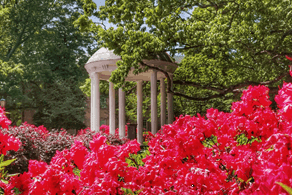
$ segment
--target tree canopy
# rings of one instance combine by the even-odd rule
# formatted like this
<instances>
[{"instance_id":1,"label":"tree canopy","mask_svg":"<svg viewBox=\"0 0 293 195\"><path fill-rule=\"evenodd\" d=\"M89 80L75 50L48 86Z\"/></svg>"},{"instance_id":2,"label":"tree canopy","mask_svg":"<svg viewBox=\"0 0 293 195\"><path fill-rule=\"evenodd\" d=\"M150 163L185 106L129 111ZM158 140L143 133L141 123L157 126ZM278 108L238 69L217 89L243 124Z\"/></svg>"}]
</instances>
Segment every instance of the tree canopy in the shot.
<instances>
[{"instance_id":1,"label":"tree canopy","mask_svg":"<svg viewBox=\"0 0 293 195\"><path fill-rule=\"evenodd\" d=\"M184 55L185 57L174 74L173 89L171 87L171 81L168 74L159 68L154 68L167 75L168 92L175 95L175 114L194 114L212 107L227 111L231 102L240 97L243 90L249 85L265 84L275 93L277 88L284 80L290 80L288 62L285 56L291 56L292 34L292 6L291 1L275 0L249 0L245 1L237 0L166 0L162 1L152 0L106 0L105 6L100 6L99 10L91 0L86 0L84 8L85 13L77 22L81 30L95 32L105 47L113 49L114 53L121 56L122 60L117 63L118 68L112 74L110 81L114 82L116 87L122 87L125 83L125 79L132 66L137 73L153 68L143 63L142 59L148 59L163 52L168 52L171 56L178 55ZM92 22L89 17L96 16L102 23L106 21L117 26L106 29L103 25ZM143 69L138 65L143 64Z\"/></svg>"},{"instance_id":2,"label":"tree canopy","mask_svg":"<svg viewBox=\"0 0 293 195\"><path fill-rule=\"evenodd\" d=\"M24 110L29 109L35 110L34 119L34 123L38 125L44 125L48 128L71 128L76 129L84 127L85 103L85 97L79 87L88 75L83 67L89 56L95 51L93 46L94 40L92 34L87 32L81 33L78 28L74 26L73 22L79 18L83 13L83 3L80 1L64 0L60 1L48 0L0 0L0 42L0 67L4 67L5 69L0 70L0 96L6 99L7 103L6 110L12 113L11 119L15 123L19 118Z\"/></svg>"}]
</instances>

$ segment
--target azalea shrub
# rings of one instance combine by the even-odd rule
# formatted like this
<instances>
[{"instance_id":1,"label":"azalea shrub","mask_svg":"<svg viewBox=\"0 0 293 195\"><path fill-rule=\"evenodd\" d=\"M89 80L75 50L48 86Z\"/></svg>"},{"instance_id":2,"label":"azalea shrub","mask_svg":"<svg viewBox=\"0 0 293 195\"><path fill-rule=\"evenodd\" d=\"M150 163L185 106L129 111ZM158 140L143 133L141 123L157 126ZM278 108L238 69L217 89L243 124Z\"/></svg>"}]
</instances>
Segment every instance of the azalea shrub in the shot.
<instances>
[{"instance_id":1,"label":"azalea shrub","mask_svg":"<svg viewBox=\"0 0 293 195\"><path fill-rule=\"evenodd\" d=\"M157 135L149 134L148 143L149 148L141 155L140 162L137 161L141 145L135 140L129 141L121 145L111 145L105 136L98 134L92 135L92 140L88 139L88 148L82 140L76 139L70 148L56 152L50 163L34 160L29 160L28 172L12 177L4 189L7 194L12 194L17 191L23 194L104 194L220 194L261 194L265 195L272 194L288 194L277 182L292 188L292 83L284 83L275 99L279 109L275 110L270 109L271 102L268 96L269 89L265 86L248 87L243 93L241 100L232 104L232 113L219 112L216 108L207 110L206 116L180 116L173 124L165 125ZM87 134L83 132L79 136Z\"/></svg>"},{"instance_id":2,"label":"azalea shrub","mask_svg":"<svg viewBox=\"0 0 293 195\"><path fill-rule=\"evenodd\" d=\"M8 151L17 151L19 148L21 144L20 140L9 134L8 134L1 132L0 133L0 154L6 155ZM0 108L0 128L8 128L11 123L11 121L6 117L5 113L5 109L1 107Z\"/></svg>"},{"instance_id":3,"label":"azalea shrub","mask_svg":"<svg viewBox=\"0 0 293 195\"><path fill-rule=\"evenodd\" d=\"M9 126L8 128L1 129L2 132L13 136L19 139L22 143L20 148L17 152L13 152L13 151L6 155L5 159L16 159L16 161L7 167L8 173L22 173L29 170L28 169L29 160L36 160L45 162L50 164L51 159L56 153L56 151L61 151L65 149L69 149L74 142L73 136L72 136L65 131L64 130L59 132L55 131L50 132L43 126L36 127L36 126L25 123L18 127L13 127Z\"/></svg>"},{"instance_id":4,"label":"azalea shrub","mask_svg":"<svg viewBox=\"0 0 293 195\"><path fill-rule=\"evenodd\" d=\"M5 169L11 174L16 173L23 173L28 171L29 160L34 160L41 161L46 163L50 163L51 159L55 155L57 151L62 151L65 149L69 149L74 142L74 140L79 140L89 149L89 144L93 139L97 132L92 131L88 128L80 131L76 136L71 135L63 129L59 131L57 130L48 131L44 126L37 127L33 125L25 123L17 127L13 127L8 124L6 119L5 128L0 128L1 132L11 137L16 138L22 143L19 149L20 150L10 151L5 157L6 160L16 159L17 160ZM107 142L111 144L117 145L121 145L129 141L127 138L120 138L116 135L110 135L108 130L105 133L105 129L109 129L109 126L103 125L101 128L101 134L107 138Z\"/></svg>"},{"instance_id":5,"label":"azalea shrub","mask_svg":"<svg viewBox=\"0 0 293 195\"><path fill-rule=\"evenodd\" d=\"M115 133L114 135L110 134L109 127L108 125L101 125L100 130L98 133L101 135L105 136L107 138L107 142L112 145L122 145L129 141L128 137L127 139L128 126L126 124L125 127L125 136L127 137L121 138L119 136L119 128L115 129ZM97 132L93 131L89 128L88 128L78 131L77 135L75 139L80 141L84 143L85 147L87 147L89 150L89 145L90 141L92 141Z\"/></svg>"},{"instance_id":6,"label":"azalea shrub","mask_svg":"<svg viewBox=\"0 0 293 195\"><path fill-rule=\"evenodd\" d=\"M0 132L0 180L0 194L1 194L5 193L3 189L7 188L8 181L7 181L9 177L13 176L14 175L9 175L7 174L7 170L5 170L6 166L9 166L12 162L16 160L17 159L4 160L4 155L13 151L17 151L21 145L21 144L20 140L8 134L3 134L3 132ZM0 127L3 128L8 128L8 127L11 123L11 121L6 117L4 108L0 107Z\"/></svg>"},{"instance_id":7,"label":"azalea shrub","mask_svg":"<svg viewBox=\"0 0 293 195\"><path fill-rule=\"evenodd\" d=\"M4 128L8 128L8 127L11 123L11 121L6 117L5 112L5 108L2 108L0 105L0 127Z\"/></svg>"}]
</instances>

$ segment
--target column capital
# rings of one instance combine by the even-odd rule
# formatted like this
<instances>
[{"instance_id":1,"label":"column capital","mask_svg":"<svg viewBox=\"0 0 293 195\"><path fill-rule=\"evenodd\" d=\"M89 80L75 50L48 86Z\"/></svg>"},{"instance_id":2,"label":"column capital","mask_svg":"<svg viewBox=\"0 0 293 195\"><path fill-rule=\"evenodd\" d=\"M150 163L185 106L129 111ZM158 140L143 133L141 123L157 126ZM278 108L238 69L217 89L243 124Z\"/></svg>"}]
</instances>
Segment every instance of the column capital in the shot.
<instances>
[{"instance_id":1,"label":"column capital","mask_svg":"<svg viewBox=\"0 0 293 195\"><path fill-rule=\"evenodd\" d=\"M93 79L94 79L96 75L99 76L100 76L99 72L93 72L89 74L90 78Z\"/></svg>"}]
</instances>

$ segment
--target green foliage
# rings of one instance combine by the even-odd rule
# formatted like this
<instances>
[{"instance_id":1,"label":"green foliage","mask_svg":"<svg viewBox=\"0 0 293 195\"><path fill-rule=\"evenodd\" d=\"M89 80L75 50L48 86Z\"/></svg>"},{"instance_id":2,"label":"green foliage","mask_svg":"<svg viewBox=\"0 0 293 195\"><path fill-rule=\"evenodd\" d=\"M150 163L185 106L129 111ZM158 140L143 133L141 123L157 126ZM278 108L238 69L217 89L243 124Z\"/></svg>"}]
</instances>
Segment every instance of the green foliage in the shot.
<instances>
[{"instance_id":1,"label":"green foliage","mask_svg":"<svg viewBox=\"0 0 293 195\"><path fill-rule=\"evenodd\" d=\"M140 166L144 166L144 162L141 160L143 159L148 155L150 155L150 153L148 149L144 150L137 154L129 154L129 156L130 157L126 158L126 163L128 163L128 166L132 166L137 168L137 170Z\"/></svg>"},{"instance_id":2,"label":"green foliage","mask_svg":"<svg viewBox=\"0 0 293 195\"><path fill-rule=\"evenodd\" d=\"M0 170L3 170L5 166L8 166L9 165L17 159L15 159L3 161L2 157L3 158L2 156L4 156L3 154L1 157L2 160L0 160Z\"/></svg>"},{"instance_id":3,"label":"green foliage","mask_svg":"<svg viewBox=\"0 0 293 195\"><path fill-rule=\"evenodd\" d=\"M91 95L91 80L92 79L89 78L85 79L84 83L80 86L81 91L87 96L90 97Z\"/></svg>"},{"instance_id":4,"label":"green foliage","mask_svg":"<svg viewBox=\"0 0 293 195\"><path fill-rule=\"evenodd\" d=\"M13 174L11 175L6 173L8 172L4 170L6 166L8 166L16 160L17 159L13 159L4 161L4 154L1 154L0 159L0 180L6 184L8 184L8 177L11 177L19 174ZM4 194L3 190L0 187L0 194Z\"/></svg>"},{"instance_id":5,"label":"green foliage","mask_svg":"<svg viewBox=\"0 0 293 195\"><path fill-rule=\"evenodd\" d=\"M22 193L18 188L14 188L14 193L15 195L22 194Z\"/></svg>"},{"instance_id":6,"label":"green foliage","mask_svg":"<svg viewBox=\"0 0 293 195\"><path fill-rule=\"evenodd\" d=\"M236 141L237 141L239 145L244 145L253 143L255 141L261 142L261 140L259 138L255 137L252 136L249 140L248 137L244 134L239 134L241 135L237 136Z\"/></svg>"},{"instance_id":7,"label":"green foliage","mask_svg":"<svg viewBox=\"0 0 293 195\"><path fill-rule=\"evenodd\" d=\"M73 172L76 176L80 177L80 174L81 170L79 170L76 166L73 170Z\"/></svg>"},{"instance_id":8,"label":"green foliage","mask_svg":"<svg viewBox=\"0 0 293 195\"><path fill-rule=\"evenodd\" d=\"M61 79L63 80L56 81L50 84L45 85L46 90L40 90L39 93L40 99L36 99L36 104L39 105L34 116L34 123L37 125L43 125L50 129L55 128L80 129L85 127L83 123L84 119L85 111L85 97L82 93L77 87L77 83L69 79L65 80Z\"/></svg>"},{"instance_id":9,"label":"green foliage","mask_svg":"<svg viewBox=\"0 0 293 195\"><path fill-rule=\"evenodd\" d=\"M143 190L138 190L134 192L130 189L122 188L121 189L124 193L124 195L137 195Z\"/></svg>"},{"instance_id":10,"label":"green foliage","mask_svg":"<svg viewBox=\"0 0 293 195\"><path fill-rule=\"evenodd\" d=\"M248 137L244 134L239 134L241 135L237 136L236 140L240 146L241 145L251 144L255 141L261 142L261 139L255 137L251 137L249 140ZM203 141L200 143L202 143L204 147L211 148L215 145L217 146L218 145L217 138L217 137L213 135L211 137L207 138Z\"/></svg>"},{"instance_id":11,"label":"green foliage","mask_svg":"<svg viewBox=\"0 0 293 195\"><path fill-rule=\"evenodd\" d=\"M206 147L210 148L217 143L217 137L213 135L211 137L207 138L203 141L202 142L203 146Z\"/></svg>"},{"instance_id":12,"label":"green foliage","mask_svg":"<svg viewBox=\"0 0 293 195\"><path fill-rule=\"evenodd\" d=\"M291 195L292 195L292 188L291 188L288 186L280 182L275 182L279 185L287 192Z\"/></svg>"},{"instance_id":13,"label":"green foliage","mask_svg":"<svg viewBox=\"0 0 293 195\"><path fill-rule=\"evenodd\" d=\"M239 98L243 89L251 83L256 84L266 81L274 81L268 86L273 90L285 80L290 80L289 76L278 78L288 72L288 62L284 55L291 56L292 34L292 6L291 1L275 0L277 1L262 0L234 1L212 0L179 1L173 0L159 1L147 0L143 1L121 0L107 0L105 6L101 6L99 10L93 10L92 1L86 1L90 8L85 17L92 15L103 21L107 20L116 26L106 29L101 25L95 24L91 21L84 22L89 31L97 33L104 46L114 50L114 53L122 57L122 61L117 62L118 68L111 75L110 81L115 83L117 88L123 86L131 67L135 68L135 74L147 70L138 66L142 59L148 59L155 54L168 51L171 55L184 55L185 57L174 74L174 91L192 97L187 99L179 94L174 98L175 117L183 113L193 115L197 113L204 114L207 108L213 107L223 111L230 111L231 102ZM182 81L189 81L192 85L182 84ZM82 29L84 23L76 21Z\"/></svg>"},{"instance_id":14,"label":"green foliage","mask_svg":"<svg viewBox=\"0 0 293 195\"><path fill-rule=\"evenodd\" d=\"M92 55L95 49L93 49L94 37L92 33L84 32L80 32L78 28L74 26L73 22L79 18L84 13L83 8L83 2L67 0L62 1L44 0L22 0L18 1L0 1L0 14L1 18L0 25L0 97L6 99L6 110L12 113L11 115L14 126L23 116L23 111L27 109L35 110L35 124L44 124L49 128L83 128L85 104L85 98L82 92L79 88L88 76L86 71L83 66L88 59L88 54ZM75 121L73 125L70 122Z\"/></svg>"},{"instance_id":15,"label":"green foliage","mask_svg":"<svg viewBox=\"0 0 293 195\"><path fill-rule=\"evenodd\" d=\"M24 66L21 64L17 64L12 61L7 62L0 59L0 98L4 98L6 101L8 97L13 96L16 101L19 101L23 98L21 89L18 85L21 81L21 77L23 76L24 72Z\"/></svg>"}]
</instances>

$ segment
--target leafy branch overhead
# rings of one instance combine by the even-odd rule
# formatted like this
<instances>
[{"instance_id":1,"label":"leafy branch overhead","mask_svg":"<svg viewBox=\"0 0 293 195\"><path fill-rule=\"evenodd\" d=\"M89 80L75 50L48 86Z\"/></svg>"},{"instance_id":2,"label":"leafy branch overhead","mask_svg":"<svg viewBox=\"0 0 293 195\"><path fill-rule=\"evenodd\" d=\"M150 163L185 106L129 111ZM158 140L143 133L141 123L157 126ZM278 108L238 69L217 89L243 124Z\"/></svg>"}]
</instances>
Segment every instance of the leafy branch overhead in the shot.
<instances>
[{"instance_id":1,"label":"leafy branch overhead","mask_svg":"<svg viewBox=\"0 0 293 195\"><path fill-rule=\"evenodd\" d=\"M84 16L88 22L80 23L81 29L86 29L84 25L97 33L104 46L114 50L115 54L122 56L122 60L117 63L118 68L113 73L110 80L115 83L117 88L123 86L128 73L133 66L137 74L150 68L163 72L166 76L168 85L168 92L192 100L200 101L231 97L229 94L238 92L249 85L267 84L270 88L275 88L284 80L288 80L287 73L289 68L285 55L291 56L292 32L292 13L290 1L249 0L245 1L236 0L232 1L214 0L187 0L183 1L167 0L163 1L149 0L134 1L130 0L109 0L97 10L92 1L88 0L85 3L88 10ZM167 73L159 68L147 66L142 60L151 58L151 56L160 54L162 52L168 52L171 56L183 54L185 57L174 74L174 88ZM88 18L93 15L102 22L107 21L117 26L106 29L101 25L93 23ZM146 66L143 70L139 64Z\"/></svg>"}]
</instances>

